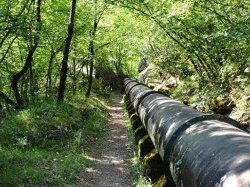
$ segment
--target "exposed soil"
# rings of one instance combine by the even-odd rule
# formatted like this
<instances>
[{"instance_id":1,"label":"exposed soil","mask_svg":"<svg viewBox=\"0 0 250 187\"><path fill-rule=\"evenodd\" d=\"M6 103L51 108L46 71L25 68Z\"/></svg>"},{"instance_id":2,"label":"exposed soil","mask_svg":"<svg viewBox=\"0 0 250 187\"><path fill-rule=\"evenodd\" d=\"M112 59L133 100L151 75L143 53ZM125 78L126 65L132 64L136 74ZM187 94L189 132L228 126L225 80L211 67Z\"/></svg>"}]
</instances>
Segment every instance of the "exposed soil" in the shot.
<instances>
[{"instance_id":1,"label":"exposed soil","mask_svg":"<svg viewBox=\"0 0 250 187\"><path fill-rule=\"evenodd\" d=\"M108 124L108 131L105 137L101 141L97 141L97 143L92 149L93 151L90 156L96 164L91 168L87 168L84 173L82 184L87 187L132 187L132 177L128 168L129 160L128 142L127 137L125 124L124 119L123 121L120 93L114 93L114 104L109 107L110 117Z\"/></svg>"}]
</instances>

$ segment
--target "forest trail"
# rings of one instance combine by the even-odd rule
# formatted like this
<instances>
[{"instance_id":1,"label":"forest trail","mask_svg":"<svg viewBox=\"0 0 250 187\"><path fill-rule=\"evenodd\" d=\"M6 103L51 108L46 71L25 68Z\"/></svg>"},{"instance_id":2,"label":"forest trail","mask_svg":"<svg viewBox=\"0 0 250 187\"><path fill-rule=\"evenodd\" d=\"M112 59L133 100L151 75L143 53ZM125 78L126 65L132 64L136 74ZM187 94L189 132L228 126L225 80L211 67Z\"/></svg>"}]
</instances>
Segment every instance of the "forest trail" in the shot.
<instances>
[{"instance_id":1,"label":"forest trail","mask_svg":"<svg viewBox=\"0 0 250 187\"><path fill-rule=\"evenodd\" d=\"M84 174L84 178L83 185L87 187L132 187L132 177L128 168L129 160L128 142L126 129L122 114L121 95L118 91L113 93L114 103L109 108L110 117L108 124L108 131L104 138L97 143L93 148L94 152L91 153L90 156L96 164L91 168L87 168Z\"/></svg>"}]
</instances>

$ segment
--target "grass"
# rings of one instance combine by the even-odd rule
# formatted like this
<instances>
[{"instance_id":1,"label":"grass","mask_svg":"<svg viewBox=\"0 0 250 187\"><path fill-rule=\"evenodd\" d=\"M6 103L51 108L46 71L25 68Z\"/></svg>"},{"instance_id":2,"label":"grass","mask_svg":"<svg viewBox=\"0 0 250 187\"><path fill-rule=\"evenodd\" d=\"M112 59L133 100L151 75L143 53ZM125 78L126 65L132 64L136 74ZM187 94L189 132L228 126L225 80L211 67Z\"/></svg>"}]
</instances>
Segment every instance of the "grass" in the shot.
<instances>
[{"instance_id":1,"label":"grass","mask_svg":"<svg viewBox=\"0 0 250 187\"><path fill-rule=\"evenodd\" d=\"M127 111L126 110L124 105L123 110L123 116L126 123L127 130L129 143L129 147L131 154L132 158L130 163L129 168L133 176L133 186L136 187L149 187L151 186L149 181L143 174L144 167L141 161L138 156L138 150L135 144L134 132L133 132L132 128Z\"/></svg>"},{"instance_id":2,"label":"grass","mask_svg":"<svg viewBox=\"0 0 250 187\"><path fill-rule=\"evenodd\" d=\"M87 167L91 166L92 162L88 156L87 153L95 139L102 136L106 130L106 122L108 113L105 104L100 103L99 99L95 98L87 101L82 101L76 100L58 105L57 103L51 102L42 102L26 107L23 111L9 113L4 118L0 119L0 186L78 186L82 170Z\"/></svg>"}]
</instances>

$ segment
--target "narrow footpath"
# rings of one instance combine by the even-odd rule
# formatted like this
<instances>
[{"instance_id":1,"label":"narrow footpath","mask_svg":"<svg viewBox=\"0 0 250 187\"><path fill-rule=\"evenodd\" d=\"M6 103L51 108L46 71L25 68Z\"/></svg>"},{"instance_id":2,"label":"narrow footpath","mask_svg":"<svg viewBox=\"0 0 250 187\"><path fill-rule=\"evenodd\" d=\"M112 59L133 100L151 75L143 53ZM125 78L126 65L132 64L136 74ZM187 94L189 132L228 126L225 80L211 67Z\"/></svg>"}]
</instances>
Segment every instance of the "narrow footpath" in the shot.
<instances>
[{"instance_id":1,"label":"narrow footpath","mask_svg":"<svg viewBox=\"0 0 250 187\"><path fill-rule=\"evenodd\" d=\"M86 169L84 178L87 183L84 183L86 187L132 187L132 177L128 168L129 160L129 156L127 135L126 131L125 122L122 115L121 96L118 92L113 94L114 101L113 105L109 107L110 118L108 124L108 131L106 135L98 144L94 146L94 151L91 156L96 164L91 168Z\"/></svg>"}]
</instances>

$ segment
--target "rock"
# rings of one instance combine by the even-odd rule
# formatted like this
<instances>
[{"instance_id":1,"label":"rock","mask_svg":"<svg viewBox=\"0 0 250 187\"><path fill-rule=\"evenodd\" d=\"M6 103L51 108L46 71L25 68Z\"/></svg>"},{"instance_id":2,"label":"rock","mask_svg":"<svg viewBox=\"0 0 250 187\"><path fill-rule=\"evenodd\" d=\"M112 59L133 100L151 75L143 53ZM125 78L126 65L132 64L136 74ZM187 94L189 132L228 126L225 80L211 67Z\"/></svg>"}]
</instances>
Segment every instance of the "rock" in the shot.
<instances>
[{"instance_id":1,"label":"rock","mask_svg":"<svg viewBox=\"0 0 250 187\"><path fill-rule=\"evenodd\" d=\"M138 68L138 72L140 73L146 69L148 65L148 61L147 63L148 59L149 58L146 57L142 58L142 59L140 63Z\"/></svg>"},{"instance_id":2,"label":"rock","mask_svg":"<svg viewBox=\"0 0 250 187\"><path fill-rule=\"evenodd\" d=\"M51 130L47 133L46 137L49 139L53 139L56 140L60 139L66 135L69 131L67 127L59 126L61 127L57 126L53 126Z\"/></svg>"},{"instance_id":3,"label":"rock","mask_svg":"<svg viewBox=\"0 0 250 187\"><path fill-rule=\"evenodd\" d=\"M246 101L250 101L250 94L248 95L244 98Z\"/></svg>"},{"instance_id":4,"label":"rock","mask_svg":"<svg viewBox=\"0 0 250 187\"><path fill-rule=\"evenodd\" d=\"M142 71L139 73L138 78L138 82L143 83L147 82L146 81L146 79L152 79L148 77L147 78L147 74L150 69L151 71L151 68L153 67L149 66L147 67Z\"/></svg>"},{"instance_id":5,"label":"rock","mask_svg":"<svg viewBox=\"0 0 250 187\"><path fill-rule=\"evenodd\" d=\"M209 109L216 114L226 115L230 114L235 106L236 106L234 102L225 94L224 94L222 95L221 95L216 98L212 99L210 103L207 105L209 105Z\"/></svg>"},{"instance_id":6,"label":"rock","mask_svg":"<svg viewBox=\"0 0 250 187\"><path fill-rule=\"evenodd\" d=\"M61 138L63 133L62 133L61 129L56 129L52 130L48 133L47 138L50 139L60 139Z\"/></svg>"},{"instance_id":7,"label":"rock","mask_svg":"<svg viewBox=\"0 0 250 187\"><path fill-rule=\"evenodd\" d=\"M170 76L167 80L166 85L167 87L172 88L178 86L180 81L179 78L179 77Z\"/></svg>"},{"instance_id":8,"label":"rock","mask_svg":"<svg viewBox=\"0 0 250 187\"><path fill-rule=\"evenodd\" d=\"M207 112L207 111L206 107L202 104L197 104L199 105L194 106L195 109L201 112Z\"/></svg>"},{"instance_id":9,"label":"rock","mask_svg":"<svg viewBox=\"0 0 250 187\"><path fill-rule=\"evenodd\" d=\"M248 66L244 71L244 73L250 73L250 68Z\"/></svg>"}]
</instances>

